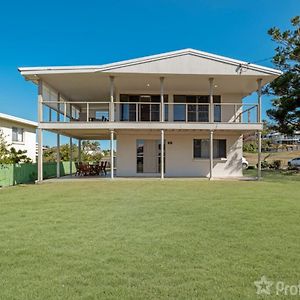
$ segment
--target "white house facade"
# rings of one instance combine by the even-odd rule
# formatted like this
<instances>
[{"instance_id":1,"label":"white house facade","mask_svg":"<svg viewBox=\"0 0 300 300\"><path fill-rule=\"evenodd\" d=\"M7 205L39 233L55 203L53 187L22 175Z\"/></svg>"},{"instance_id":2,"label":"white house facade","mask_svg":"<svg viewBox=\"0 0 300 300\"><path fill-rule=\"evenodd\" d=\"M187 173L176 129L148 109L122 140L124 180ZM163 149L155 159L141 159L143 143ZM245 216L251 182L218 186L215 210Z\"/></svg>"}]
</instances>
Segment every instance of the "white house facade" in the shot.
<instances>
[{"instance_id":1,"label":"white house facade","mask_svg":"<svg viewBox=\"0 0 300 300\"><path fill-rule=\"evenodd\" d=\"M27 151L26 155L34 162L36 162L36 130L39 125L35 122L13 116L1 113L0 114L0 131L2 131L6 141L10 148L12 147L18 150Z\"/></svg>"},{"instance_id":2,"label":"white house facade","mask_svg":"<svg viewBox=\"0 0 300 300\"><path fill-rule=\"evenodd\" d=\"M38 85L38 101L39 181L43 180L42 175L42 132L46 130L56 133L59 149L61 135L69 136L71 140L78 139L80 148L81 140L110 139L111 151L117 144L117 167L115 172L111 172L110 177L118 176L125 177L129 176L186 177L236 177L242 175L242 137L244 133L257 132L259 146L261 142L261 132L263 128L261 117L261 87L281 75L281 71L192 49L186 49L177 51L99 66L43 67L19 68L20 73L27 79ZM256 91L258 100L253 103L244 103L243 98ZM113 150L110 164L114 165Z\"/></svg>"}]
</instances>

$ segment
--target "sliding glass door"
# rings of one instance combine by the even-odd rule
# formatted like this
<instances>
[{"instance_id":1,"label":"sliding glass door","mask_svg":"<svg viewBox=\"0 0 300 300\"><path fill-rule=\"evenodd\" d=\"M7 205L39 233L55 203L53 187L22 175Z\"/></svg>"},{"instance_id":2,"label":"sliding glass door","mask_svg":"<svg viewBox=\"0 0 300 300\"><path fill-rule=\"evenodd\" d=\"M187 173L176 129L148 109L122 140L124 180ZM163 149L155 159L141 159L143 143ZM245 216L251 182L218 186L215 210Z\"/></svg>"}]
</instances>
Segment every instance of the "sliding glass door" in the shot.
<instances>
[{"instance_id":1,"label":"sliding glass door","mask_svg":"<svg viewBox=\"0 0 300 300\"><path fill-rule=\"evenodd\" d=\"M139 121L152 122L156 122L160 121L160 95L132 95L120 94L120 121ZM168 120L168 107L166 103L165 108L165 120ZM164 95L164 102L168 103L168 99L167 95Z\"/></svg>"},{"instance_id":2,"label":"sliding glass door","mask_svg":"<svg viewBox=\"0 0 300 300\"><path fill-rule=\"evenodd\" d=\"M174 121L185 122L209 122L209 95L202 96L188 95L174 95ZM214 122L221 122L221 105L214 105ZM214 103L220 103L220 96L214 96Z\"/></svg>"}]
</instances>

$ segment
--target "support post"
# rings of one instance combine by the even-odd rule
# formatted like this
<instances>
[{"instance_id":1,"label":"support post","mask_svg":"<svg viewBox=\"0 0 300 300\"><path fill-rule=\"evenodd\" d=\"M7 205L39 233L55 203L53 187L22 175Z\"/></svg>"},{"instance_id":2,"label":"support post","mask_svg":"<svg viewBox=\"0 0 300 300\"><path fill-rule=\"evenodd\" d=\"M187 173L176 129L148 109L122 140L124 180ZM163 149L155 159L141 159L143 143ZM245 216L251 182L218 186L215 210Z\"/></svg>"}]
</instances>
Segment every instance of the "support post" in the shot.
<instances>
[{"instance_id":1,"label":"support post","mask_svg":"<svg viewBox=\"0 0 300 300\"><path fill-rule=\"evenodd\" d=\"M261 178L261 131L259 131L257 132L258 138L258 160L257 173L257 177L259 181Z\"/></svg>"},{"instance_id":2,"label":"support post","mask_svg":"<svg viewBox=\"0 0 300 300\"><path fill-rule=\"evenodd\" d=\"M161 105L160 114L160 121L163 122L164 122L165 117L164 112L165 111L164 104L164 77L160 77L160 107Z\"/></svg>"},{"instance_id":3,"label":"support post","mask_svg":"<svg viewBox=\"0 0 300 300\"><path fill-rule=\"evenodd\" d=\"M41 183L43 180L43 151L42 142L43 144L42 132L43 132L41 128L38 128L38 183Z\"/></svg>"},{"instance_id":4,"label":"support post","mask_svg":"<svg viewBox=\"0 0 300 300\"><path fill-rule=\"evenodd\" d=\"M81 146L82 142L80 138L78 141L78 161L80 164L81 160Z\"/></svg>"},{"instance_id":5,"label":"support post","mask_svg":"<svg viewBox=\"0 0 300 300\"><path fill-rule=\"evenodd\" d=\"M213 139L214 133L212 129L210 132L210 141L209 145L210 143L209 154L209 170L210 168L209 175L209 179L211 180L213 177Z\"/></svg>"},{"instance_id":6,"label":"support post","mask_svg":"<svg viewBox=\"0 0 300 300\"><path fill-rule=\"evenodd\" d=\"M72 168L73 154L73 141L71 137L70 138L70 155L69 153L70 159L70 163L69 161L70 165L70 175L71 177L73 172Z\"/></svg>"},{"instance_id":7,"label":"support post","mask_svg":"<svg viewBox=\"0 0 300 300\"><path fill-rule=\"evenodd\" d=\"M111 175L111 179L115 178L114 177L114 145L113 147L114 139L114 130L111 130L110 133L110 163L111 169L110 171Z\"/></svg>"},{"instance_id":8,"label":"support post","mask_svg":"<svg viewBox=\"0 0 300 300\"><path fill-rule=\"evenodd\" d=\"M110 100L109 117L109 121L113 122L114 120L114 77L112 76L110 76Z\"/></svg>"},{"instance_id":9,"label":"support post","mask_svg":"<svg viewBox=\"0 0 300 300\"><path fill-rule=\"evenodd\" d=\"M214 122L214 110L213 93L213 86L214 78L209 78L209 107L210 105L209 114L209 122L212 123Z\"/></svg>"},{"instance_id":10,"label":"support post","mask_svg":"<svg viewBox=\"0 0 300 300\"><path fill-rule=\"evenodd\" d=\"M57 168L56 173L58 179L60 176L60 134L57 134ZM60 102L59 104L60 99L60 95L58 92L58 96L57 111L57 122L60 122Z\"/></svg>"},{"instance_id":11,"label":"support post","mask_svg":"<svg viewBox=\"0 0 300 300\"><path fill-rule=\"evenodd\" d=\"M258 100L258 113L257 120L258 118L258 123L261 123L262 121L261 110L261 106L262 90L262 79L258 79L257 82L258 88L257 92Z\"/></svg>"},{"instance_id":12,"label":"support post","mask_svg":"<svg viewBox=\"0 0 300 300\"><path fill-rule=\"evenodd\" d=\"M164 179L164 155L165 157L164 148L165 141L164 134L164 130L161 130L161 160L160 164L161 170L160 169L161 175L161 179Z\"/></svg>"},{"instance_id":13,"label":"support post","mask_svg":"<svg viewBox=\"0 0 300 300\"><path fill-rule=\"evenodd\" d=\"M41 128L41 123L43 120L43 106L42 108L43 102L43 96L42 94L43 84L41 80L39 80L38 87L38 134L38 178L37 180L39 183L43 181L43 145L42 147L43 141L42 134L43 132Z\"/></svg>"},{"instance_id":14,"label":"support post","mask_svg":"<svg viewBox=\"0 0 300 300\"><path fill-rule=\"evenodd\" d=\"M57 134L57 173L56 171L57 175L57 178L61 177L60 176L60 134Z\"/></svg>"}]
</instances>

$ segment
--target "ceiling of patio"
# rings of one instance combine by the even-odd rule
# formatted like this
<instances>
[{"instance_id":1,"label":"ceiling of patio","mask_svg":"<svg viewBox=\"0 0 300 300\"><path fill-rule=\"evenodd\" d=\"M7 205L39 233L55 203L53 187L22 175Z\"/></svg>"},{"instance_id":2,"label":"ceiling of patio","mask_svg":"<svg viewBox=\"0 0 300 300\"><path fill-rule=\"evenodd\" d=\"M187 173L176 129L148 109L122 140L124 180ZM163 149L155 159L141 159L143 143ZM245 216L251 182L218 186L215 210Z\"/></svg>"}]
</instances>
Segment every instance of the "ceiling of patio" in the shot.
<instances>
[{"instance_id":1,"label":"ceiling of patio","mask_svg":"<svg viewBox=\"0 0 300 300\"><path fill-rule=\"evenodd\" d=\"M76 139L87 140L110 140L110 130L98 129L60 129L58 130L50 130L51 132L60 134L68 137L72 137ZM205 133L208 137L210 132L209 130L180 130L165 130L166 137L174 134L178 135L195 134L201 134ZM226 134L226 136L234 135L238 134L240 135L245 134L245 131L237 130L226 131L222 130L215 130L215 135L221 135ZM135 135L141 136L141 130L115 130L115 137L117 138L118 134ZM160 130L153 130L155 129L147 130L143 129L142 133L144 136L155 135L158 139L160 136ZM246 132L248 134L252 131L250 130Z\"/></svg>"},{"instance_id":2,"label":"ceiling of patio","mask_svg":"<svg viewBox=\"0 0 300 300\"><path fill-rule=\"evenodd\" d=\"M98 130L92 129L61 129L57 130L50 130L51 132L60 134L68 137L72 137L77 139L88 140L109 140L110 138L110 131L108 130L102 130L96 129Z\"/></svg>"},{"instance_id":3,"label":"ceiling of patio","mask_svg":"<svg viewBox=\"0 0 300 300\"><path fill-rule=\"evenodd\" d=\"M39 75L40 78L67 98L73 101L109 101L110 93L110 82L109 75L115 75L115 86L116 92L127 93L160 94L160 75L146 74L112 74L95 72L93 73L76 73L54 74L47 74ZM171 92L180 93L190 93L209 94L209 78L214 76L214 93L219 95L230 94L237 94L243 97L248 95L257 90L257 81L258 77L253 75L216 75L170 75L166 74L165 77L164 87L165 93ZM270 75L261 76L264 84L271 81L276 77Z\"/></svg>"}]
</instances>

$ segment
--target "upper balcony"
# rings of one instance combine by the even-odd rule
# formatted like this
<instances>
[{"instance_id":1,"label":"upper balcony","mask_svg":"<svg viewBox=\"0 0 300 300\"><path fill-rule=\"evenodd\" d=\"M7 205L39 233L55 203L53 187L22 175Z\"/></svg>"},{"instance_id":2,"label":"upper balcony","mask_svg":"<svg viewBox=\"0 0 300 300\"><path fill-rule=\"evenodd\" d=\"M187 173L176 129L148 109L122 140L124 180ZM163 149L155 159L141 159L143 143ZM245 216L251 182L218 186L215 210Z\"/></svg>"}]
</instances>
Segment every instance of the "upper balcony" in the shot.
<instances>
[{"instance_id":1,"label":"upper balcony","mask_svg":"<svg viewBox=\"0 0 300 300\"><path fill-rule=\"evenodd\" d=\"M45 67L18 68L24 78L39 85L39 106L38 115L39 127L47 129L58 128L93 128L97 130L101 128L113 129L122 128L208 129L218 128L222 129L261 130L261 87L279 76L281 72L276 70L225 57L191 49L182 50L103 65L89 66ZM243 104L242 99L252 93L258 91L257 104ZM123 94L140 95L138 99L124 99L119 96ZM204 95L205 98L196 101L191 99L191 95ZM174 98L175 95L190 95L183 101ZM221 101L212 101L214 95L219 95ZM155 95L154 99L149 100L149 95Z\"/></svg>"},{"instance_id":2,"label":"upper balcony","mask_svg":"<svg viewBox=\"0 0 300 300\"><path fill-rule=\"evenodd\" d=\"M112 103L108 102L71 102L43 101L43 113L42 122L58 123L80 122L84 123L89 122L96 122L100 123L107 122L172 122L195 123L246 123L244 124L258 123L258 104L242 103L214 103L212 108L209 103L164 103L163 105L160 103L138 102L116 102ZM212 112L213 120L210 120L210 114L211 108Z\"/></svg>"},{"instance_id":3,"label":"upper balcony","mask_svg":"<svg viewBox=\"0 0 300 300\"><path fill-rule=\"evenodd\" d=\"M160 127L165 128L171 123L175 129L180 125L185 127L185 124L196 125L197 128L207 128L202 125L215 124L231 124L231 127L238 129L238 124L248 125L249 124L258 124L258 117L259 109L258 104L250 104L222 102L210 104L211 103L184 103L178 102L174 103L146 102L115 102L103 101L99 102L67 101L42 101L43 110L42 123L63 124L70 126L77 124L83 127L94 127L105 128L109 126L115 127L117 123L119 128L127 128L129 124L143 128L144 126L156 128L158 123Z\"/></svg>"}]
</instances>

